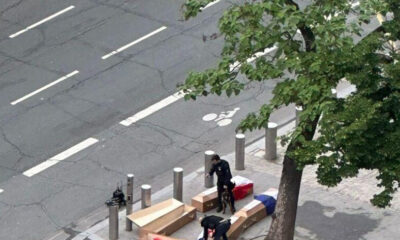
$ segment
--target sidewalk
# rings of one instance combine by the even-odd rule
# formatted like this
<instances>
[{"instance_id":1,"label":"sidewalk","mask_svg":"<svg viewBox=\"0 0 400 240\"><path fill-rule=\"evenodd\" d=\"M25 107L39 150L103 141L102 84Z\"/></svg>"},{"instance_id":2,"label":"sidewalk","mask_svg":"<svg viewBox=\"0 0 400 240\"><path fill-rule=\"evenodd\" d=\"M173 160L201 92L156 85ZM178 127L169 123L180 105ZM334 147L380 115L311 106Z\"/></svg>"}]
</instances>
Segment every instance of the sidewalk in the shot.
<instances>
[{"instance_id":1,"label":"sidewalk","mask_svg":"<svg viewBox=\"0 0 400 240\"><path fill-rule=\"evenodd\" d=\"M311 239L339 239L343 240L352 239L378 240L376 239L395 240L400 236L400 230L397 225L400 220L400 209L399 196L395 197L392 208L383 210L373 207L368 201L376 191L374 174L370 172L362 172L360 178L346 180L336 188L328 189L320 185L316 182L312 167L308 167L304 172L296 225L296 239L302 240ZM222 157L229 161L234 175L240 175L255 181L254 192L259 194L271 187L278 187L281 170L281 161L285 149L278 144L278 159L274 161L267 161L263 159L264 138L246 147L246 171L234 171L234 153ZM184 202L189 205L192 197L205 190L204 185L204 170L200 169L184 176ZM108 220L107 218L77 235L73 240L91 239L96 240L108 240ZM267 217L262 221L254 225L241 235L242 239L252 239L258 236L265 235L271 221L271 217ZM198 221L193 221L172 235L173 237L187 239L196 239L201 230ZM119 216L119 240L138 240L136 226L132 232L125 232L125 210L121 210ZM172 197L172 184L152 195L152 204L157 203ZM252 195L242 200L238 201L236 206L238 210L252 199ZM293 128L294 122L278 130L278 136ZM140 201L133 205L133 212L140 209ZM57 236L51 240L64 240L62 232ZM212 214L221 215L212 210L205 214ZM141 194L134 191L135 196ZM230 217L228 213L223 217ZM203 215L198 212L198 217Z\"/></svg>"}]
</instances>

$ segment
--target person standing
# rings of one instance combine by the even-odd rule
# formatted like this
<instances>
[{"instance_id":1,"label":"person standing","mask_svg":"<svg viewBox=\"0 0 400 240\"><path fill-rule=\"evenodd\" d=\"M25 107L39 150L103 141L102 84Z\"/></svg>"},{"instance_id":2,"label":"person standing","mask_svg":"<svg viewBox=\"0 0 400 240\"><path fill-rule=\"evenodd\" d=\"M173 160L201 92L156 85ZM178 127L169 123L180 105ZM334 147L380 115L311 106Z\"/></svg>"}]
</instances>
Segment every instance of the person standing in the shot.
<instances>
[{"instance_id":1,"label":"person standing","mask_svg":"<svg viewBox=\"0 0 400 240\"><path fill-rule=\"evenodd\" d=\"M221 212L222 210L222 192L224 191L224 187L225 185L228 189L230 195L230 199L233 211L234 213L236 210L234 204L234 198L232 190L233 190L234 186L235 185L231 182L232 176L231 171L229 165L229 163L225 160L220 159L219 155L215 154L211 159L213 165L212 166L209 173L205 173L207 177L212 176L215 172L217 176L217 181L218 201L218 205L217 212Z\"/></svg>"}]
</instances>

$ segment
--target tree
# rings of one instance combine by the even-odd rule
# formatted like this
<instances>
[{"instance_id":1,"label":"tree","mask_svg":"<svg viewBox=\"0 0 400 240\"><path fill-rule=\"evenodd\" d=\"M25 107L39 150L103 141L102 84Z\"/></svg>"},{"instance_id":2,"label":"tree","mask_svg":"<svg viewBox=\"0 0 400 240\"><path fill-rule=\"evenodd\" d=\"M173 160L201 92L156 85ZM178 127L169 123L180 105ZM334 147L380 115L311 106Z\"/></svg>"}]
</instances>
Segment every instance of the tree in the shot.
<instances>
[{"instance_id":1,"label":"tree","mask_svg":"<svg viewBox=\"0 0 400 240\"><path fill-rule=\"evenodd\" d=\"M232 5L219 20L219 29L225 41L218 66L203 72L191 72L180 87L185 93L185 99L193 99L210 94L220 95L224 93L228 96L239 94L248 82L282 78L273 90L274 96L270 102L263 105L257 113L251 113L238 125L238 130L245 131L264 127L273 111L283 106L293 103L303 108L300 118L300 123L293 132L286 137L287 147L284 158L275 217L272 222L267 240L293 240L300 186L303 168L308 165L317 165L317 178L319 183L331 187L337 185L343 178L356 177L360 169L377 170L379 182L382 192L373 196L371 203L379 207L388 206L398 186L400 178L400 150L396 145L400 139L400 73L399 54L392 46L393 42L400 39L400 2L396 0L361 0L357 11L353 9L352 2L347 0L311 0L301 6L299 1L287 0L257 0ZM380 27L358 42L354 40L354 36L361 36L363 24L367 23L378 13L390 16ZM343 77L355 85L358 90L345 99L332 97L331 91ZM184 5L186 18L194 17L210 0L188 0ZM268 55L259 56L253 63L246 60L271 47L277 48ZM239 72L247 77L246 82L237 78Z\"/></svg>"}]
</instances>

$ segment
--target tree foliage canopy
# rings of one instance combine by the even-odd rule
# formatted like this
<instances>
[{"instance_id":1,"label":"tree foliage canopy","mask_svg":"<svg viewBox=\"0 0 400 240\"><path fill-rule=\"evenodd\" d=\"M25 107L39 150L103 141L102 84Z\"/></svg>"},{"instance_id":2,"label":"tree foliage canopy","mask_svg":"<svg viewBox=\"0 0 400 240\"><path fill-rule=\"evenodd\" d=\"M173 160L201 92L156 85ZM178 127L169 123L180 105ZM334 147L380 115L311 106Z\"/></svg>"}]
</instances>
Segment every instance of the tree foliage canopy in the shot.
<instances>
[{"instance_id":1,"label":"tree foliage canopy","mask_svg":"<svg viewBox=\"0 0 400 240\"><path fill-rule=\"evenodd\" d=\"M349 0L313 0L306 3L292 0L257 0L234 5L225 11L219 22L219 29L225 41L218 66L203 72L191 72L180 88L186 93L185 99L195 99L199 96L224 93L228 96L240 94L247 82L237 79L238 74L244 74L248 82L282 78L273 91L274 96L270 102L264 104L257 113L251 113L241 122L238 128L243 131L265 127L270 115L274 110L292 103L303 107L300 124L289 137L290 143L296 143L296 147L287 152L295 161L299 170L308 165L317 165L318 180L322 185L335 186L344 178L355 177L360 169L377 170L382 192L373 196L372 203L382 208L389 204L400 180L400 149L397 144L400 140L400 72L399 53L392 45L392 41L400 40L400 2L396 0L360 0L360 5L356 10ZM331 91L344 77L358 90L345 99L333 97ZM363 27L378 14L392 16L377 29L361 39ZM193 17L212 0L188 0L185 5L185 18ZM248 59L269 48L270 54L261 54L251 63ZM318 121L318 131L315 135L311 124ZM307 137L307 132L312 134Z\"/></svg>"}]
</instances>

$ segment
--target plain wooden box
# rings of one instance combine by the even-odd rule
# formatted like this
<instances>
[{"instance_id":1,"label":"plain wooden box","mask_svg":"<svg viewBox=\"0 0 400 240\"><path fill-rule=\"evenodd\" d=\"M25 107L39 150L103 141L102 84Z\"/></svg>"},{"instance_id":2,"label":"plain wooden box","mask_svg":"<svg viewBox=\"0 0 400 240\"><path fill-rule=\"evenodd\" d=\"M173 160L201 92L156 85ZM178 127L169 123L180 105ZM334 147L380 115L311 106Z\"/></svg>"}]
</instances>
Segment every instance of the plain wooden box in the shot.
<instances>
[{"instance_id":1,"label":"plain wooden box","mask_svg":"<svg viewBox=\"0 0 400 240\"><path fill-rule=\"evenodd\" d=\"M150 233L154 233L163 235L167 236L170 235L178 230L188 223L196 218L196 208L188 205L184 205L157 219L145 226L139 229L139 236L141 237L145 236Z\"/></svg>"},{"instance_id":2,"label":"plain wooden box","mask_svg":"<svg viewBox=\"0 0 400 240\"><path fill-rule=\"evenodd\" d=\"M188 205L184 205L184 206L173 211L168 214L163 216L159 218L153 222L140 229L140 235L151 233L155 233L164 235L168 236L175 232L196 218L196 208Z\"/></svg>"},{"instance_id":3,"label":"plain wooden box","mask_svg":"<svg viewBox=\"0 0 400 240\"><path fill-rule=\"evenodd\" d=\"M184 204L181 202L174 199L169 199L167 200L162 202L145 209L140 210L127 216L132 222L140 228L141 228L147 225L161 217L170 213L177 209L183 208Z\"/></svg>"},{"instance_id":4,"label":"plain wooden box","mask_svg":"<svg viewBox=\"0 0 400 240\"><path fill-rule=\"evenodd\" d=\"M246 219L242 216L237 216L235 215L231 217L231 226L227 234L228 238L231 240L235 240L239 239L240 234L244 231L244 224Z\"/></svg>"},{"instance_id":5,"label":"plain wooden box","mask_svg":"<svg viewBox=\"0 0 400 240\"><path fill-rule=\"evenodd\" d=\"M216 187L207 190L199 194L192 198L191 205L195 207L199 212L206 212L215 208L218 206L218 195Z\"/></svg>"},{"instance_id":6,"label":"plain wooden box","mask_svg":"<svg viewBox=\"0 0 400 240\"><path fill-rule=\"evenodd\" d=\"M237 212L236 211L235 216L241 216L245 218L245 220L243 224L243 230L245 230L257 222L261 220L267 216L267 212L265 207L263 203L262 202L257 200L254 200L248 204Z\"/></svg>"},{"instance_id":7,"label":"plain wooden box","mask_svg":"<svg viewBox=\"0 0 400 240\"><path fill-rule=\"evenodd\" d=\"M174 199L170 199L150 207L131 214L127 217L139 227L139 235L140 239L147 239L148 234L151 233L165 235L169 235L181 228L188 223L196 218L196 208L192 206L186 205Z\"/></svg>"}]
</instances>

